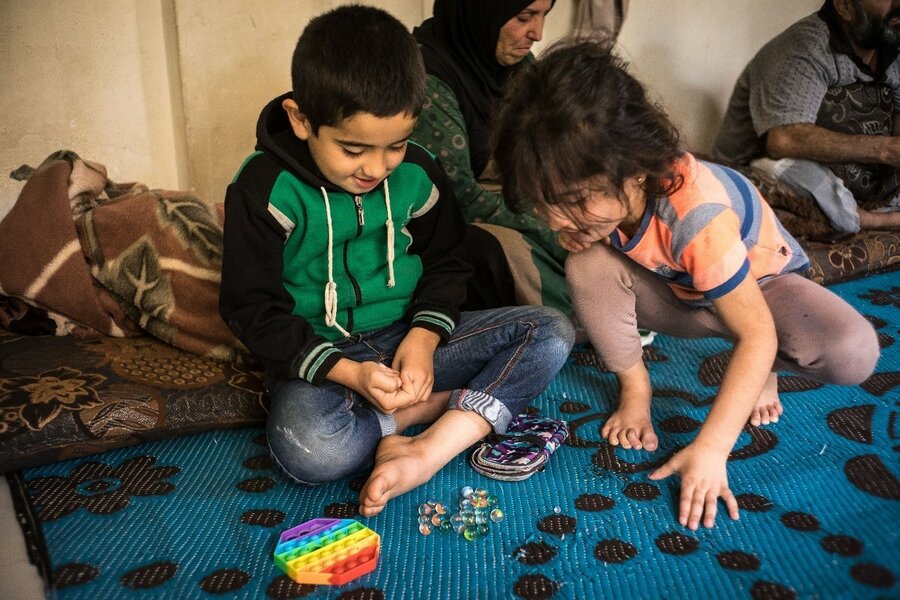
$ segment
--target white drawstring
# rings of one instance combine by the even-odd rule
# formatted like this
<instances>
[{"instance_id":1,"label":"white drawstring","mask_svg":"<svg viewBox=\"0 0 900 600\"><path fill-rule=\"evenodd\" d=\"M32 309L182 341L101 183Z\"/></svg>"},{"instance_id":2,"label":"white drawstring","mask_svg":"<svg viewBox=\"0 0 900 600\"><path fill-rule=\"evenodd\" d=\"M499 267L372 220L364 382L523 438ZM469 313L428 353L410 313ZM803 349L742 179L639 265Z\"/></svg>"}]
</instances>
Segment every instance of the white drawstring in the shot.
<instances>
[{"instance_id":1,"label":"white drawstring","mask_svg":"<svg viewBox=\"0 0 900 600\"><path fill-rule=\"evenodd\" d=\"M336 320L338 306L337 291L337 287L333 277L333 235L332 220L330 208L330 203L325 187L320 187L325 202L328 236L328 281L324 289L325 319L326 325L337 328L345 337L350 337L350 333L345 330Z\"/></svg>"},{"instance_id":2,"label":"white drawstring","mask_svg":"<svg viewBox=\"0 0 900 600\"><path fill-rule=\"evenodd\" d=\"M394 244L394 226L392 218L392 214L388 183L387 178L384 181L385 200L387 215L386 228L387 226L387 246L388 278L387 286L392 289L395 285L394 264L394 257L395 253Z\"/></svg>"},{"instance_id":3,"label":"white drawstring","mask_svg":"<svg viewBox=\"0 0 900 600\"><path fill-rule=\"evenodd\" d=\"M329 198L325 187L320 187L324 199L325 205L328 235L328 281L324 289L325 322L327 326L334 327L340 331L345 337L351 337L350 333L343 328L337 321L338 304L337 287L333 275L333 229ZM395 256L394 244L395 240L394 226L387 179L384 180L385 200L387 215L386 225L387 229L387 247L388 279L387 286L391 288L395 286L394 260Z\"/></svg>"}]
</instances>

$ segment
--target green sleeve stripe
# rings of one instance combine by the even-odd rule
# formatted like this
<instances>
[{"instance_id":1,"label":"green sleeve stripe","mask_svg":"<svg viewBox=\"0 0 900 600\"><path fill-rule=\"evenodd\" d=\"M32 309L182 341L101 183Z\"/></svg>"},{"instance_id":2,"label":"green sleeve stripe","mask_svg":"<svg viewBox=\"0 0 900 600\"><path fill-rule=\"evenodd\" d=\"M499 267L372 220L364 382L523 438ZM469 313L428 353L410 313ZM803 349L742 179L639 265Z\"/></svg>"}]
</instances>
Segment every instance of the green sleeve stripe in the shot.
<instances>
[{"instance_id":1,"label":"green sleeve stripe","mask_svg":"<svg viewBox=\"0 0 900 600\"><path fill-rule=\"evenodd\" d=\"M304 380L311 381L315 378L317 371L325 360L332 354L339 353L339 350L329 343L322 343L317 346L309 353L301 364L298 375Z\"/></svg>"},{"instance_id":2,"label":"green sleeve stripe","mask_svg":"<svg viewBox=\"0 0 900 600\"><path fill-rule=\"evenodd\" d=\"M446 315L438 312L430 311L423 311L415 314L412 319L413 325L418 321L422 321L430 323L443 329L450 333L455 327L455 322Z\"/></svg>"}]
</instances>

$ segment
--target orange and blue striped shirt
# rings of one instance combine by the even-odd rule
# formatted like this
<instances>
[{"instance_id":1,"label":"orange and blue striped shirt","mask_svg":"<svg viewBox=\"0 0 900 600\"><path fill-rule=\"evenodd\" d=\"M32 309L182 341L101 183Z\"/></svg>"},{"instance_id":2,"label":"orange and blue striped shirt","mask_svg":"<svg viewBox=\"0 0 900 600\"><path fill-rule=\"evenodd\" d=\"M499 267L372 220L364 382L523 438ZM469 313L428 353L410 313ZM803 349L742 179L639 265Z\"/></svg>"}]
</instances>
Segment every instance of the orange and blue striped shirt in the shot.
<instances>
[{"instance_id":1,"label":"orange and blue striped shirt","mask_svg":"<svg viewBox=\"0 0 900 600\"><path fill-rule=\"evenodd\" d=\"M634 237L630 239L618 229L610 237L613 246L667 282L677 297L690 304L705 305L731 291L750 273L757 280L786 272L805 272L809 265L808 258L795 239L786 231L756 187L740 173L720 165L699 160L686 153L673 167L684 178L681 187L669 196L649 198L641 224Z\"/></svg>"}]
</instances>

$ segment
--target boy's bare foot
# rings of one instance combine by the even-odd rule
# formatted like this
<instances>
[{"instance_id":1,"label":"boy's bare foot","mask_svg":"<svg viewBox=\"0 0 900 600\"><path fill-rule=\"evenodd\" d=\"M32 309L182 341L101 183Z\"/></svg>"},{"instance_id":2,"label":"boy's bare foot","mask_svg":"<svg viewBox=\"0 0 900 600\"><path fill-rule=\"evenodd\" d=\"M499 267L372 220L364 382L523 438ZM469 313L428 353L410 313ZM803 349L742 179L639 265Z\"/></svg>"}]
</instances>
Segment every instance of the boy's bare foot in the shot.
<instances>
[{"instance_id":1,"label":"boy's bare foot","mask_svg":"<svg viewBox=\"0 0 900 600\"><path fill-rule=\"evenodd\" d=\"M447 404L449 400L450 391L432 393L427 400L410 405L399 410L394 413L396 424L396 432L402 432L410 426L434 422L439 417L447 410Z\"/></svg>"},{"instance_id":2,"label":"boy's bare foot","mask_svg":"<svg viewBox=\"0 0 900 600\"><path fill-rule=\"evenodd\" d=\"M653 452L658 446L658 438L653 427L648 403L640 402L629 402L621 401L618 409L608 418L601 431L601 435L613 446L621 445L624 449L645 449Z\"/></svg>"},{"instance_id":3,"label":"boy's bare foot","mask_svg":"<svg viewBox=\"0 0 900 600\"><path fill-rule=\"evenodd\" d=\"M426 458L424 450L414 437L406 437L398 435L389 435L382 439L376 451L375 466L369 478L364 485L360 494L360 514L367 517L374 516L383 510L388 501L428 481L442 465L432 466Z\"/></svg>"},{"instance_id":4,"label":"boy's bare foot","mask_svg":"<svg viewBox=\"0 0 900 600\"><path fill-rule=\"evenodd\" d=\"M754 407L749 419L749 423L754 426L765 425L772 423L777 423L781 414L783 414L783 407L780 401L777 390L777 375L774 373L770 373L762 392Z\"/></svg>"}]
</instances>

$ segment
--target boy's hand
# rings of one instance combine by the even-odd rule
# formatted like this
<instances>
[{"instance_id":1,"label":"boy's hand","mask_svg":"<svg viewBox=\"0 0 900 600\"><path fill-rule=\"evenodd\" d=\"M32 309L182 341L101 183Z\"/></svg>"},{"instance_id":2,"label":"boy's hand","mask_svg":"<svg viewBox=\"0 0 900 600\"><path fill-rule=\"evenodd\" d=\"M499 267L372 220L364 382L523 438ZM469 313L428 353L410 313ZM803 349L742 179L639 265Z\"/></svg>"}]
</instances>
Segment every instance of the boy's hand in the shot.
<instances>
[{"instance_id":1,"label":"boy's hand","mask_svg":"<svg viewBox=\"0 0 900 600\"><path fill-rule=\"evenodd\" d=\"M398 347L392 364L393 368L400 373L403 390L414 398L413 402L420 402L426 400L430 397L434 381L433 364L434 352L440 340L437 334L419 327L412 327Z\"/></svg>"},{"instance_id":2,"label":"boy's hand","mask_svg":"<svg viewBox=\"0 0 900 600\"><path fill-rule=\"evenodd\" d=\"M703 526L710 528L714 525L717 512L717 503L719 496L724 500L730 517L735 520L739 519L738 503L728 486L727 475L727 452L723 455L720 450L702 446L695 441L669 459L666 463L649 475L650 480L659 480L674 474L681 475L681 489L678 516L680 524L696 531L703 516Z\"/></svg>"},{"instance_id":3,"label":"boy's hand","mask_svg":"<svg viewBox=\"0 0 900 600\"><path fill-rule=\"evenodd\" d=\"M359 393L386 414L390 414L403 407L413 403L414 399L407 390L402 389L401 377L399 372L375 361L368 361L357 364L352 382L348 387Z\"/></svg>"}]
</instances>

